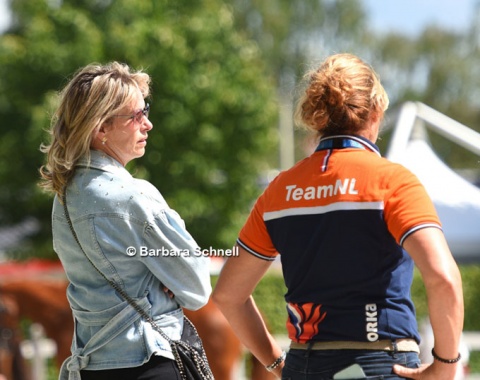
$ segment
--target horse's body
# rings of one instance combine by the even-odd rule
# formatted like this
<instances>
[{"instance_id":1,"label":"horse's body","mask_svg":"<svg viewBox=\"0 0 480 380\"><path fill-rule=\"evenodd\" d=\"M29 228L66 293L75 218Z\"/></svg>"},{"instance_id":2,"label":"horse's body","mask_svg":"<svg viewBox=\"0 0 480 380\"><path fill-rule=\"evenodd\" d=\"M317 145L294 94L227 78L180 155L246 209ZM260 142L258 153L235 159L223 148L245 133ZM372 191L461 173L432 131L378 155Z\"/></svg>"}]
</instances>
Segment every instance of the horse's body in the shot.
<instances>
[{"instance_id":1,"label":"horse's body","mask_svg":"<svg viewBox=\"0 0 480 380\"><path fill-rule=\"evenodd\" d=\"M18 325L21 318L27 318L33 322L40 323L44 328L47 337L55 341L57 348L56 363L58 367L69 356L73 332L73 319L66 295L67 282L63 280L23 279L11 279L0 284L0 296L13 301L16 305L17 314L9 316L15 320L11 323ZM210 300L206 306L195 312L185 310L185 314L190 318L196 327L202 339L212 370L217 380L237 380L238 369L243 355L243 348L227 321L215 305ZM252 380L265 380L274 379L271 374L266 371L256 359L252 361Z\"/></svg>"},{"instance_id":2,"label":"horse's body","mask_svg":"<svg viewBox=\"0 0 480 380\"><path fill-rule=\"evenodd\" d=\"M20 351L20 341L21 337L19 333L18 320L19 311L15 300L8 296L0 297L0 380L27 380L29 379L23 358Z\"/></svg>"},{"instance_id":3,"label":"horse's body","mask_svg":"<svg viewBox=\"0 0 480 380\"><path fill-rule=\"evenodd\" d=\"M0 284L0 295L9 297L15 301L18 309L17 322L18 324L22 317L42 325L47 336L51 339L55 341L57 348L57 354L55 360L58 367L70 354L70 347L72 342L73 326L73 321L71 311L66 296L66 282L58 280L46 281L48 280L38 280L22 279L20 280L12 280Z\"/></svg>"}]
</instances>

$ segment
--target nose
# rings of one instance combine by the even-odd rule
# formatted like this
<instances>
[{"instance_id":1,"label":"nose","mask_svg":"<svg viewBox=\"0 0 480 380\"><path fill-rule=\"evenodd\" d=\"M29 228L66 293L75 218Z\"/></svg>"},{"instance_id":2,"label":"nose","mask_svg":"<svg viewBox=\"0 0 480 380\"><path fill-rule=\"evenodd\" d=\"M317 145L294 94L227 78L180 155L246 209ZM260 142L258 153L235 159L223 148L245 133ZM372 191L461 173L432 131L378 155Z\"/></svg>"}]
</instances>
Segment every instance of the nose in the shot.
<instances>
[{"instance_id":1,"label":"nose","mask_svg":"<svg viewBox=\"0 0 480 380\"><path fill-rule=\"evenodd\" d=\"M149 131L153 128L153 124L152 123L147 116L144 116L142 121L142 125L144 130Z\"/></svg>"}]
</instances>

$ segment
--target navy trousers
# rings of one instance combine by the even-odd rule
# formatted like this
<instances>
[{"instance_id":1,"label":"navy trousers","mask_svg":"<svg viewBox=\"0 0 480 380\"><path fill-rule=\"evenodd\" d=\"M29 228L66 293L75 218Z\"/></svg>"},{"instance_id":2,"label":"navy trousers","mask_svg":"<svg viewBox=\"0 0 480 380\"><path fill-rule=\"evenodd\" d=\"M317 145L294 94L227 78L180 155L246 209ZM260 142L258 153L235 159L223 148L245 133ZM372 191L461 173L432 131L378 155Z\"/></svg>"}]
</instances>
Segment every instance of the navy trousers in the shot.
<instances>
[{"instance_id":1,"label":"navy trousers","mask_svg":"<svg viewBox=\"0 0 480 380\"><path fill-rule=\"evenodd\" d=\"M420 368L420 360L418 354L414 352L398 352L363 350L305 350L291 349L287 355L286 359L285 366L282 372L282 380L331 380L336 373L346 368L355 363L361 367L365 375L362 379L376 380L383 379L404 379L393 373L392 368L394 364L399 364L411 368Z\"/></svg>"}]
</instances>

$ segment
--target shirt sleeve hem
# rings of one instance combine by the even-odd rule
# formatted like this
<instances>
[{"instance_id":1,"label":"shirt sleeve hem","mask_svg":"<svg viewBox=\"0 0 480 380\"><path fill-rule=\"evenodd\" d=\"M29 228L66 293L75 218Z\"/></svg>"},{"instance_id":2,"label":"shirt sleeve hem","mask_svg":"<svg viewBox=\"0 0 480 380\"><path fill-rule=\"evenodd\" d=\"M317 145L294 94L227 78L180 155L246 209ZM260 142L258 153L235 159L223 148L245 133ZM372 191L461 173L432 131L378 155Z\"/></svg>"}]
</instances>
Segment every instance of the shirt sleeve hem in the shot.
<instances>
[{"instance_id":1,"label":"shirt sleeve hem","mask_svg":"<svg viewBox=\"0 0 480 380\"><path fill-rule=\"evenodd\" d=\"M418 225L414 227L409 230L404 234L403 235L400 240L399 245L402 246L407 237L411 235L413 233L421 229L426 228L433 227L442 230L441 226L440 226L437 224L431 223L427 223L429 224L424 224Z\"/></svg>"},{"instance_id":2,"label":"shirt sleeve hem","mask_svg":"<svg viewBox=\"0 0 480 380\"><path fill-rule=\"evenodd\" d=\"M237 244L239 245L249 253L258 258L267 261L274 261L275 259L275 257L268 256L257 252L249 247L238 238L237 240Z\"/></svg>"}]
</instances>

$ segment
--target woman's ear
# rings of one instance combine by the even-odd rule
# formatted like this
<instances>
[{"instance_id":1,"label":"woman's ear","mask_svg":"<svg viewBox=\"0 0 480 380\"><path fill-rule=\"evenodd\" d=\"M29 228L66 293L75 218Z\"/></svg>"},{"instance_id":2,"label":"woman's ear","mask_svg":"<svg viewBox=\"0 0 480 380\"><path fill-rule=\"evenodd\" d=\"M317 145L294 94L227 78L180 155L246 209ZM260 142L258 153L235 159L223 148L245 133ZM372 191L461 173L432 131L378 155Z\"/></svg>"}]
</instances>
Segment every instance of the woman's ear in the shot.
<instances>
[{"instance_id":1,"label":"woman's ear","mask_svg":"<svg viewBox=\"0 0 480 380\"><path fill-rule=\"evenodd\" d=\"M104 123L96 130L93 133L91 146L94 148L98 148L106 143L108 138L107 135L112 126L108 123Z\"/></svg>"},{"instance_id":2,"label":"woman's ear","mask_svg":"<svg viewBox=\"0 0 480 380\"><path fill-rule=\"evenodd\" d=\"M370 119L372 123L375 123L382 119L382 113L377 111L372 111L370 115Z\"/></svg>"}]
</instances>

